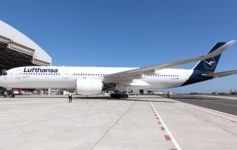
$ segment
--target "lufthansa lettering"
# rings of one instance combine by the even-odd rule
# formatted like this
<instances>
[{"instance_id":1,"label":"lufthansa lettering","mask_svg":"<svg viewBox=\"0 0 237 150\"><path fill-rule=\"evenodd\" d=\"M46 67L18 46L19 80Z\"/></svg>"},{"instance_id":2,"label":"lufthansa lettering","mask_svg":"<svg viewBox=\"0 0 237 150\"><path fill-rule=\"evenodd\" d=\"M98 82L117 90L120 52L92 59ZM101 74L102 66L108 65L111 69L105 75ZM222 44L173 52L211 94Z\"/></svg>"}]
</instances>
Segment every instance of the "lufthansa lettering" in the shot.
<instances>
[{"instance_id":1,"label":"lufthansa lettering","mask_svg":"<svg viewBox=\"0 0 237 150\"><path fill-rule=\"evenodd\" d=\"M57 73L58 71L58 69L46 68L24 68L24 72L34 72L38 73L36 72L45 73L49 73L47 72L52 73Z\"/></svg>"}]
</instances>

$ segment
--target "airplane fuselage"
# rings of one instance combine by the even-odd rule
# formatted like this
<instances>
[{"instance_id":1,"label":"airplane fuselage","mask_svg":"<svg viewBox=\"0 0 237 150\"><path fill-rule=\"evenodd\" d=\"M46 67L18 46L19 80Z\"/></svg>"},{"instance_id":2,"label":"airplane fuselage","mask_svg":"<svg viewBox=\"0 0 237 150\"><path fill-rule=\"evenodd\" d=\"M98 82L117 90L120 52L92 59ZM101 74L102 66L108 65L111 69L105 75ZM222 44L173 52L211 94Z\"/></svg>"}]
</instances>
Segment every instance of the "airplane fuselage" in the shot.
<instances>
[{"instance_id":1,"label":"airplane fuselage","mask_svg":"<svg viewBox=\"0 0 237 150\"><path fill-rule=\"evenodd\" d=\"M76 89L76 80L80 79L83 80L91 79L96 80L101 80L101 83L107 75L129 70L135 69L137 68L128 68L96 67L40 67L35 66L31 67L21 67L8 70L6 76L1 76L1 86L8 88L57 88ZM143 74L141 78L137 79L133 79L131 83L129 83L130 89L138 89L143 88L147 89L152 88L170 88L182 86L184 84L188 81L193 73L193 70L189 69L164 69L156 71L152 74Z\"/></svg>"}]
</instances>

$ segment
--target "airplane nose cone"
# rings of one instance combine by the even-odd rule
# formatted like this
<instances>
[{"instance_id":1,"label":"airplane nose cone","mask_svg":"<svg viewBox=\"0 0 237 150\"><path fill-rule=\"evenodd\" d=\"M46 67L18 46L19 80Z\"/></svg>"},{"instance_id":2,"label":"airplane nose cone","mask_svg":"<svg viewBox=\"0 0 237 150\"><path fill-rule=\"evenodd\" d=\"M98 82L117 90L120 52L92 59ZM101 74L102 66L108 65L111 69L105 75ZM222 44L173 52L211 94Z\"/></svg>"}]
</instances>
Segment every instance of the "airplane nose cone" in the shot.
<instances>
[{"instance_id":1,"label":"airplane nose cone","mask_svg":"<svg viewBox=\"0 0 237 150\"><path fill-rule=\"evenodd\" d=\"M5 78L2 74L0 77L0 87L5 87L5 83L6 77Z\"/></svg>"}]
</instances>

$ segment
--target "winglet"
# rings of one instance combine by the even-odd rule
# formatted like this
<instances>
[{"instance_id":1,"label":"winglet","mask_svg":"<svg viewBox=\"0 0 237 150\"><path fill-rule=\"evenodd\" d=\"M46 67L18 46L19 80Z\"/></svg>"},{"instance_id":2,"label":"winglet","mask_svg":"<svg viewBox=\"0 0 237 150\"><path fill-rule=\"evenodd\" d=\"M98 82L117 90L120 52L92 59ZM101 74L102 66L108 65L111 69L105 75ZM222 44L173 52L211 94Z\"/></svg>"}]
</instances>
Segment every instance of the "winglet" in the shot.
<instances>
[{"instance_id":1,"label":"winglet","mask_svg":"<svg viewBox=\"0 0 237 150\"><path fill-rule=\"evenodd\" d=\"M220 54L226 49L231 46L237 41L233 40L230 40L232 41L229 41L225 44L222 46L218 48L214 51L208 54L207 56L210 57L208 56L213 57L214 57Z\"/></svg>"},{"instance_id":2,"label":"winglet","mask_svg":"<svg viewBox=\"0 0 237 150\"><path fill-rule=\"evenodd\" d=\"M228 46L232 46L236 41L237 40L232 40L226 43L230 45Z\"/></svg>"}]
</instances>

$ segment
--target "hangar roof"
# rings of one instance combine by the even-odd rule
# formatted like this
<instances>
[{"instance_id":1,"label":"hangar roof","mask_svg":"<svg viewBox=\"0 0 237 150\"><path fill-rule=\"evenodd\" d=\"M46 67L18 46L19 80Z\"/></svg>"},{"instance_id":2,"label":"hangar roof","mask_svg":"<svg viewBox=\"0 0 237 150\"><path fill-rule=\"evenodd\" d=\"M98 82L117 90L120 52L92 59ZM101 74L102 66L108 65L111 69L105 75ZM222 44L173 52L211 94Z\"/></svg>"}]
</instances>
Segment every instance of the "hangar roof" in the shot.
<instances>
[{"instance_id":1,"label":"hangar roof","mask_svg":"<svg viewBox=\"0 0 237 150\"><path fill-rule=\"evenodd\" d=\"M4 56L8 56L9 52L6 52L6 51L10 51L19 52L17 53L22 54L26 56L25 58L28 59L32 59L30 60L33 66L34 65L51 65L52 60L50 56L38 45L28 37L13 27L4 22L0 20L0 46L1 44L0 51L1 51L0 55L3 54L2 57ZM7 55L3 55L4 51L8 54ZM27 65L31 65L29 64L24 64ZM13 55L16 56L16 54ZM17 56L16 59L18 58ZM5 43L5 47L4 45Z\"/></svg>"}]
</instances>

